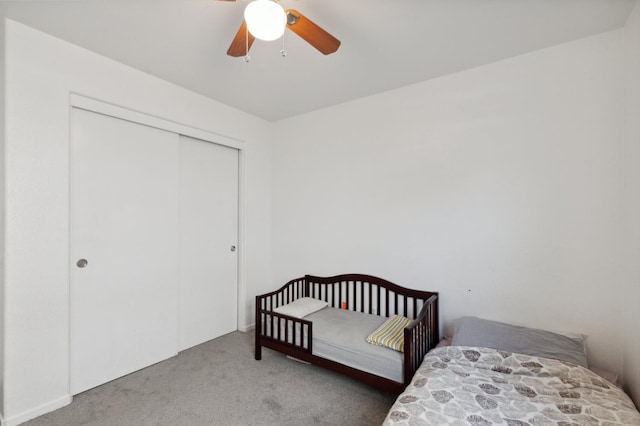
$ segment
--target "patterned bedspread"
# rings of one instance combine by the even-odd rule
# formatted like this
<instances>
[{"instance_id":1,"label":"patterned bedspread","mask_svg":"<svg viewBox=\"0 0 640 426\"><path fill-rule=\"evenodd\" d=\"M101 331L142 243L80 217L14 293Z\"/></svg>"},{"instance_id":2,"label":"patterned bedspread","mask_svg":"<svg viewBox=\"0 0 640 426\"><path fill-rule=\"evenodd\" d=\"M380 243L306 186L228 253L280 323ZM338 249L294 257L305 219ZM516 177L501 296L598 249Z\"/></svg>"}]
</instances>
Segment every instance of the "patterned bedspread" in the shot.
<instances>
[{"instance_id":1,"label":"patterned bedspread","mask_svg":"<svg viewBox=\"0 0 640 426\"><path fill-rule=\"evenodd\" d=\"M384 425L500 425L516 426L535 425L640 425L640 415L631 400L623 391L587 369L567 362L476 347L449 346L435 349L428 353L410 384L393 405L385 421Z\"/></svg>"}]
</instances>

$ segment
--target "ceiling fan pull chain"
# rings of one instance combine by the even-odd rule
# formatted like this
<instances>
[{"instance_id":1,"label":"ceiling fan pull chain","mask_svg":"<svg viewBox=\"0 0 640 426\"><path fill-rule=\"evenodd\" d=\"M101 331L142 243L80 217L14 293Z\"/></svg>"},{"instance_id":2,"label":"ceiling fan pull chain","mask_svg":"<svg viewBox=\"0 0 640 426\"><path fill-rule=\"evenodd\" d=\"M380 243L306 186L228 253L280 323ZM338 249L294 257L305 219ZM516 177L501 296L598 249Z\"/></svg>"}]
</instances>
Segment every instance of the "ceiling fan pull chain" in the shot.
<instances>
[{"instance_id":1,"label":"ceiling fan pull chain","mask_svg":"<svg viewBox=\"0 0 640 426\"><path fill-rule=\"evenodd\" d=\"M287 52L285 46L285 38L286 32L285 33L282 37L282 49L280 52L281 55L284 59L287 55Z\"/></svg>"},{"instance_id":2,"label":"ceiling fan pull chain","mask_svg":"<svg viewBox=\"0 0 640 426\"><path fill-rule=\"evenodd\" d=\"M246 29L245 45L246 49L245 51L246 53L244 58L243 59L246 63L250 62L251 58L249 55L249 35L248 26Z\"/></svg>"}]
</instances>

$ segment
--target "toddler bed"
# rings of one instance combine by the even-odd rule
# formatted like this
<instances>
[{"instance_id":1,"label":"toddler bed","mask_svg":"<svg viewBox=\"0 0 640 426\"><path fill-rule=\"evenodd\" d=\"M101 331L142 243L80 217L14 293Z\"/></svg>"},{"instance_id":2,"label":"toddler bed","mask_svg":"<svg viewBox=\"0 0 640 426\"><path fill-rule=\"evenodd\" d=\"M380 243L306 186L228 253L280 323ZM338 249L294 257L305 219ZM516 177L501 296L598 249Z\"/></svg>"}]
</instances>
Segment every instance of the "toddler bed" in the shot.
<instances>
[{"instance_id":1,"label":"toddler bed","mask_svg":"<svg viewBox=\"0 0 640 426\"><path fill-rule=\"evenodd\" d=\"M409 385L391 408L383 425L437 425L448 424L489 426L494 425L522 426L531 425L640 425L640 415L629 397L619 388L587 368L583 338L576 336L568 336L469 317L454 321L454 335L450 346L440 346L428 354Z\"/></svg>"},{"instance_id":2,"label":"toddler bed","mask_svg":"<svg viewBox=\"0 0 640 426\"><path fill-rule=\"evenodd\" d=\"M361 274L345 274L331 277L319 277L308 275L290 281L278 290L256 297L255 359L260 361L263 347L269 348L310 363L347 375L383 389L399 393L404 389L421 363L426 353L436 345L439 339L438 322L438 293L408 289L380 278ZM374 344L367 342L368 337Z\"/></svg>"}]
</instances>

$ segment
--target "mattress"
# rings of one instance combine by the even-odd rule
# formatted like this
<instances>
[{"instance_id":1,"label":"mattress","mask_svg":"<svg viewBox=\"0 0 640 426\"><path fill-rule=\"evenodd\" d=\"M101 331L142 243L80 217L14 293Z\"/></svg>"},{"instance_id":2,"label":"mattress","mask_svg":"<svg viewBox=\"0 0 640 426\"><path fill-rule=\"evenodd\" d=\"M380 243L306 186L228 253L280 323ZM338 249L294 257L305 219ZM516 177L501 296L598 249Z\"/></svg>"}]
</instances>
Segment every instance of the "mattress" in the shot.
<instances>
[{"instance_id":1,"label":"mattress","mask_svg":"<svg viewBox=\"0 0 640 426\"><path fill-rule=\"evenodd\" d=\"M519 426L538 425L640 425L640 415L629 397L620 389L584 367L564 361L497 350L483 347L447 346L433 349L426 357L407 388L397 399L384 422L384 426L438 425L449 424L490 426L495 425Z\"/></svg>"},{"instance_id":2,"label":"mattress","mask_svg":"<svg viewBox=\"0 0 640 426\"><path fill-rule=\"evenodd\" d=\"M312 354L369 373L399 382L403 382L403 354L391 349L366 342L366 337L374 331L388 319L385 317L329 307L325 307L303 318L313 322ZM287 342L292 343L301 344L302 348L307 348L307 333L305 327L301 340L299 324L293 327L291 321L285 332L285 326L283 321L280 326L280 336L287 334ZM267 319L265 323L267 336L270 335L271 324Z\"/></svg>"},{"instance_id":3,"label":"mattress","mask_svg":"<svg viewBox=\"0 0 640 426\"><path fill-rule=\"evenodd\" d=\"M403 382L403 354L389 348L373 345L366 342L366 337L380 326L388 318L358 312L327 307L303 318L313 322L312 354L324 358L379 376L398 382Z\"/></svg>"}]
</instances>

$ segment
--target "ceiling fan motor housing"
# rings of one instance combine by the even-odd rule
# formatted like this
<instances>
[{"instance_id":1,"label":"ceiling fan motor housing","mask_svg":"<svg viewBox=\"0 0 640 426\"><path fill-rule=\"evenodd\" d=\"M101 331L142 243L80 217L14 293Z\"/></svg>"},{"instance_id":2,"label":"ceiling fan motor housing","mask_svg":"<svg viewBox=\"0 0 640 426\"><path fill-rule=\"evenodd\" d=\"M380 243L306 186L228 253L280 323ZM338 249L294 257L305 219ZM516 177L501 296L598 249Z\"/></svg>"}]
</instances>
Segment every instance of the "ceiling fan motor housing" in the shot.
<instances>
[{"instance_id":1,"label":"ceiling fan motor housing","mask_svg":"<svg viewBox=\"0 0 640 426\"><path fill-rule=\"evenodd\" d=\"M298 22L299 18L300 17L294 14L290 11L288 11L287 16L287 25L292 26L290 25L294 25Z\"/></svg>"}]
</instances>

